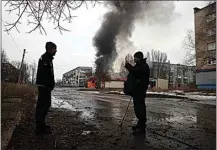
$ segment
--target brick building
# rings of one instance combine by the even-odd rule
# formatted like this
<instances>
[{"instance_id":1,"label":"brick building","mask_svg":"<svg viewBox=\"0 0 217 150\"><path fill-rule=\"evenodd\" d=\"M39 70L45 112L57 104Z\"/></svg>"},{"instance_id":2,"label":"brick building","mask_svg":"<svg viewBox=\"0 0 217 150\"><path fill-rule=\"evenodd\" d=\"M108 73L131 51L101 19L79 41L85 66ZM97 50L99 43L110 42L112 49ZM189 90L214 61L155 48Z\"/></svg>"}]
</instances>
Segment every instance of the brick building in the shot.
<instances>
[{"instance_id":1,"label":"brick building","mask_svg":"<svg viewBox=\"0 0 217 150\"><path fill-rule=\"evenodd\" d=\"M216 3L212 4L200 9L198 8L194 8L194 15L195 21L194 19L195 27L195 40L196 60L196 84L198 88L215 89L216 87Z\"/></svg>"}]
</instances>

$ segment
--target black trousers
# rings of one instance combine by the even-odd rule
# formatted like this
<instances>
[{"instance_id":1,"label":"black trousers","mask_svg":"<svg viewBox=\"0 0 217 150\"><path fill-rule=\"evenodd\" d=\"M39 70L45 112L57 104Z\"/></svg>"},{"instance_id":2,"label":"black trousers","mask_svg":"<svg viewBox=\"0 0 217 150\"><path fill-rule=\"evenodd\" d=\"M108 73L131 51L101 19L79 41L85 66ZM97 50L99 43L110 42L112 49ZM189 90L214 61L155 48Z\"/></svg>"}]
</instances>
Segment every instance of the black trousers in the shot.
<instances>
[{"instance_id":1,"label":"black trousers","mask_svg":"<svg viewBox=\"0 0 217 150\"><path fill-rule=\"evenodd\" d=\"M145 102L146 94L142 94L138 93L133 96L134 108L135 114L138 120L137 124L137 128L138 126L139 128L144 129L145 125L147 121L146 114L146 107Z\"/></svg>"},{"instance_id":2,"label":"black trousers","mask_svg":"<svg viewBox=\"0 0 217 150\"><path fill-rule=\"evenodd\" d=\"M36 108L35 118L36 122L36 126L41 126L45 125L45 120L50 107L51 107L51 91L48 89L44 87L38 87L38 98Z\"/></svg>"}]
</instances>

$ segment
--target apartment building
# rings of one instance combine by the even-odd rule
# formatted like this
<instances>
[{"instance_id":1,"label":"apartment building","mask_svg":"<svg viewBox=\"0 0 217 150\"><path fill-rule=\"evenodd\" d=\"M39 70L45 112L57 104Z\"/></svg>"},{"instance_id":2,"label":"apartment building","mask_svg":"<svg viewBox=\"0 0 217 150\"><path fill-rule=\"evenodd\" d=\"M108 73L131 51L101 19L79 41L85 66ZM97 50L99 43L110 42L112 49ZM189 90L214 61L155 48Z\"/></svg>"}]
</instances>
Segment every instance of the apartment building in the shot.
<instances>
[{"instance_id":1,"label":"apartment building","mask_svg":"<svg viewBox=\"0 0 217 150\"><path fill-rule=\"evenodd\" d=\"M74 69L67 72L63 74L63 78L62 79L63 85L67 86L78 87L82 87L86 86L86 83L89 77L90 78L92 75L92 67L78 67Z\"/></svg>"},{"instance_id":2,"label":"apartment building","mask_svg":"<svg viewBox=\"0 0 217 150\"><path fill-rule=\"evenodd\" d=\"M203 8L194 8L194 14L195 34L195 40L196 60L196 84L198 88L205 89L215 89L216 87L216 3L207 6Z\"/></svg>"},{"instance_id":3,"label":"apartment building","mask_svg":"<svg viewBox=\"0 0 217 150\"><path fill-rule=\"evenodd\" d=\"M187 87L191 85L194 85L195 83L195 66L189 66L178 64L170 64L169 67L170 69L168 77L169 83L169 87Z\"/></svg>"},{"instance_id":4,"label":"apartment building","mask_svg":"<svg viewBox=\"0 0 217 150\"><path fill-rule=\"evenodd\" d=\"M189 86L195 82L195 72L194 72L196 67L194 66L188 66L179 64L161 63L156 62L152 62L152 68L150 68L150 77L154 79L160 78L163 79L167 79L168 81L169 87L184 87Z\"/></svg>"}]
</instances>

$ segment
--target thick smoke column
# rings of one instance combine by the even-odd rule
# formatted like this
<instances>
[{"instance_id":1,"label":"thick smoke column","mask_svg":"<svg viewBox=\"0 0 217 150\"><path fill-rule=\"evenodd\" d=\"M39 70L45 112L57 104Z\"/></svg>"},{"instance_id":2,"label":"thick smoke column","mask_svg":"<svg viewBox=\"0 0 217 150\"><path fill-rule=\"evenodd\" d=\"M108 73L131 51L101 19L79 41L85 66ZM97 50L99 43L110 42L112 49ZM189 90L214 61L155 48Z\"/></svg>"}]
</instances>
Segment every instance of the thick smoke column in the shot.
<instances>
[{"instance_id":1,"label":"thick smoke column","mask_svg":"<svg viewBox=\"0 0 217 150\"><path fill-rule=\"evenodd\" d=\"M97 50L96 57L97 57L95 62L96 66L96 74L100 75L105 74L109 74L112 69L113 64L117 56L117 52L116 45L117 39L120 39L122 41L128 40L131 36L134 28L134 22L141 11L142 9L141 3L143 5L148 2L135 1L137 2L127 1L116 2L114 1L109 1L111 2L107 2L107 5L111 7L111 11L105 14L103 23L102 23L101 27L93 39L93 43Z\"/></svg>"}]
</instances>

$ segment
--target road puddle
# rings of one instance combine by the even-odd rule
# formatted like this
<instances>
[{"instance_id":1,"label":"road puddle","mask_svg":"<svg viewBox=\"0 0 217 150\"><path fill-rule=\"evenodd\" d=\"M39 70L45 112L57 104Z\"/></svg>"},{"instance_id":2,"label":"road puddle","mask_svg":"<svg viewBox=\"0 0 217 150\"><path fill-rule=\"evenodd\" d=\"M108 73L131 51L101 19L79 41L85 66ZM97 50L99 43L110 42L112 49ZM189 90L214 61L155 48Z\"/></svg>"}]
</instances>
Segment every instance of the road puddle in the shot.
<instances>
[{"instance_id":1,"label":"road puddle","mask_svg":"<svg viewBox=\"0 0 217 150\"><path fill-rule=\"evenodd\" d=\"M87 135L91 133L91 131L82 131L84 132L80 135Z\"/></svg>"},{"instance_id":2,"label":"road puddle","mask_svg":"<svg viewBox=\"0 0 217 150\"><path fill-rule=\"evenodd\" d=\"M197 117L195 116L190 115L188 116L173 116L166 118L166 121L171 122L190 122L188 121L193 122L197 122Z\"/></svg>"}]
</instances>

